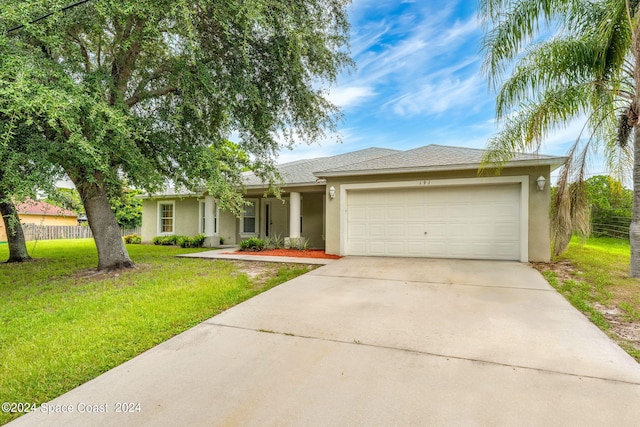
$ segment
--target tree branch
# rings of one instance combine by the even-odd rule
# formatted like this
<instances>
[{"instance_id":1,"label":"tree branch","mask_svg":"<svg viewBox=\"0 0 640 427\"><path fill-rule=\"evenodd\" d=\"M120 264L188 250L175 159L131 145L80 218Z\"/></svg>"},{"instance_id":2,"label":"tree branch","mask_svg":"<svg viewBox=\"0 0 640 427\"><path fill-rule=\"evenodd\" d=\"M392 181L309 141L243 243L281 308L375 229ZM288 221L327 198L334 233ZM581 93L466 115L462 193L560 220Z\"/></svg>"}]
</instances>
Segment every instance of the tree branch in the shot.
<instances>
[{"instance_id":1,"label":"tree branch","mask_svg":"<svg viewBox=\"0 0 640 427\"><path fill-rule=\"evenodd\" d=\"M152 98L159 97L172 93L177 92L178 88L174 86L165 86L165 87L150 91L136 91L132 96L125 100L125 104L130 107L134 106L134 105L143 100Z\"/></svg>"},{"instance_id":2,"label":"tree branch","mask_svg":"<svg viewBox=\"0 0 640 427\"><path fill-rule=\"evenodd\" d=\"M77 43L84 61L84 65L85 69L86 72L90 72L91 68L91 64L89 56L88 50L84 44L79 34L78 33L74 34L70 32L68 33L72 40L73 40Z\"/></svg>"}]
</instances>

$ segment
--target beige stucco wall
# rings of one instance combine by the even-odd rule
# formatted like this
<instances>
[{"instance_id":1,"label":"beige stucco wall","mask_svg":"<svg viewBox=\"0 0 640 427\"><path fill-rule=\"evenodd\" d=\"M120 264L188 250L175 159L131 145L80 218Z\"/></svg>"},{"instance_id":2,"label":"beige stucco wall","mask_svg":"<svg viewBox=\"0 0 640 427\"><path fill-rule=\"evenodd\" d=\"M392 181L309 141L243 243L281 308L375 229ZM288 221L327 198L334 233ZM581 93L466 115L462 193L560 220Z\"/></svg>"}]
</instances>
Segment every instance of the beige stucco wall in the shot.
<instances>
[{"instance_id":1,"label":"beige stucco wall","mask_svg":"<svg viewBox=\"0 0 640 427\"><path fill-rule=\"evenodd\" d=\"M219 210L219 236L224 239L224 244L238 244L236 229L237 231L238 222L237 218L229 211Z\"/></svg>"},{"instance_id":2,"label":"beige stucco wall","mask_svg":"<svg viewBox=\"0 0 640 427\"><path fill-rule=\"evenodd\" d=\"M545 262L550 260L550 223L549 218L550 196L550 166L539 166L527 168L507 168L502 170L499 176L521 176L525 175L529 177L529 219L528 252L530 261ZM347 231L340 229L340 209L341 185L359 183L371 183L462 178L477 178L498 176L493 172L489 171L479 176L476 170L437 172L372 176L328 178L326 186L327 191L326 220L326 253L340 254L340 234ZM536 181L539 176L544 176L547 181L544 191L536 191ZM332 186L336 188L336 197L332 200L328 198L328 189Z\"/></svg>"},{"instance_id":3,"label":"beige stucco wall","mask_svg":"<svg viewBox=\"0 0 640 427\"><path fill-rule=\"evenodd\" d=\"M158 203L170 201L174 202L174 234L192 236L198 234L199 230L199 202L197 197L190 197L188 198L170 198L144 199L142 203L142 225L141 230L143 242L150 242L154 237L158 235Z\"/></svg>"}]
</instances>

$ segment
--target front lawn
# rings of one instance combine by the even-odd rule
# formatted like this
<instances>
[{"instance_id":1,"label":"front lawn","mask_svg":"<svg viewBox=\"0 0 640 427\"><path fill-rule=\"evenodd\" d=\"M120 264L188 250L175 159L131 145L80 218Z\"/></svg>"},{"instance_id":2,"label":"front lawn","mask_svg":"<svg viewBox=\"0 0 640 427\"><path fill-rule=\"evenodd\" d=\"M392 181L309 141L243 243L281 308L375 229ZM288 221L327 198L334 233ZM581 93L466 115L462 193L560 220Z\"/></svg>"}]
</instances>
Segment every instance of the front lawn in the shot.
<instances>
[{"instance_id":1,"label":"front lawn","mask_svg":"<svg viewBox=\"0 0 640 427\"><path fill-rule=\"evenodd\" d=\"M177 334L261 292L308 271L310 267L297 265L263 264L257 270L247 263L178 258L174 255L200 251L166 246L128 245L129 252L138 268L118 273L96 274L97 253L92 239L30 242L28 246L35 261L18 264L0 264L0 401L43 404ZM0 425L20 415L0 412ZM0 247L0 261L8 258L7 245ZM243 269L251 270L251 274L244 273Z\"/></svg>"},{"instance_id":2,"label":"front lawn","mask_svg":"<svg viewBox=\"0 0 640 427\"><path fill-rule=\"evenodd\" d=\"M539 266L547 280L575 306L588 316L592 321L619 343L622 347L640 363L640 279L629 278L630 247L628 241L611 238L590 238L583 242L580 238L574 237L567 251L548 265Z\"/></svg>"}]
</instances>

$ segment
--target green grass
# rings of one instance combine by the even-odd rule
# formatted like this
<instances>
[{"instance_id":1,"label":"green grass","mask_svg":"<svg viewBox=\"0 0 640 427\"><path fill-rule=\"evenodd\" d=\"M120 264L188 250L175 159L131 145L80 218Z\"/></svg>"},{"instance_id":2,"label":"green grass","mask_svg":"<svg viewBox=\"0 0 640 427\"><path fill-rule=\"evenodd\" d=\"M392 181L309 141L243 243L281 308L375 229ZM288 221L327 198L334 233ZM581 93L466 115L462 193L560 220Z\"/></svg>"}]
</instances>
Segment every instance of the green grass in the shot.
<instances>
[{"instance_id":1,"label":"green grass","mask_svg":"<svg viewBox=\"0 0 640 427\"><path fill-rule=\"evenodd\" d=\"M613 338L631 355L640 363L640 349L637 345L617 335L615 329L596 307L598 305L619 311L623 322L640 322L640 280L629 278L630 247L628 241L611 238L591 238L584 241L578 237L574 237L567 251L553 261L568 261L575 269L574 277L561 281L556 273L550 270L542 272L545 278L577 308L587 315L591 320Z\"/></svg>"},{"instance_id":2,"label":"green grass","mask_svg":"<svg viewBox=\"0 0 640 427\"><path fill-rule=\"evenodd\" d=\"M35 261L17 264L0 264L0 402L46 402L118 365L148 349L224 310L274 286L308 271L307 267L271 265L267 272L251 279L239 269L240 263L174 257L178 254L196 252L200 250L161 246L129 245L127 249L139 268L119 273L97 274L94 269L97 264L97 254L93 240L61 240L30 243L29 250ZM19 415L0 413L0 424L4 424ZM8 259L7 247L0 247L0 259Z\"/></svg>"}]
</instances>

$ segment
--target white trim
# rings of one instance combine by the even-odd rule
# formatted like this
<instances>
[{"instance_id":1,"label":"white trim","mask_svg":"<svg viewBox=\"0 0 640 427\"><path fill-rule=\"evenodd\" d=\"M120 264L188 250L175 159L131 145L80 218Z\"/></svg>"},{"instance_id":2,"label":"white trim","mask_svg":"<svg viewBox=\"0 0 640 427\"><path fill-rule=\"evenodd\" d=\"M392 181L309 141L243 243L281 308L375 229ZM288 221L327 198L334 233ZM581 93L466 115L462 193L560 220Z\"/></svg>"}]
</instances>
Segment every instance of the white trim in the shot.
<instances>
[{"instance_id":1,"label":"white trim","mask_svg":"<svg viewBox=\"0 0 640 427\"><path fill-rule=\"evenodd\" d=\"M255 218L254 227L254 232L245 232L244 227L244 220L245 216L244 215L245 211L243 211L239 219L240 224L239 225L239 234L241 238L252 237L259 236L260 230L260 224L259 211L260 205L257 198L247 198L246 201L253 203L254 209L254 220Z\"/></svg>"},{"instance_id":2,"label":"white trim","mask_svg":"<svg viewBox=\"0 0 640 427\"><path fill-rule=\"evenodd\" d=\"M170 235L175 234L176 230L176 220L177 214L176 216L175 200L157 200L157 235ZM162 232L162 222L161 211L162 213L161 205L172 205L173 209L172 208L173 213L172 222L172 232Z\"/></svg>"},{"instance_id":3,"label":"white trim","mask_svg":"<svg viewBox=\"0 0 640 427\"><path fill-rule=\"evenodd\" d=\"M511 176L490 177L422 180L370 183L344 184L340 185L340 246L339 255L346 256L347 240L347 193L350 191L377 189L406 188L421 188L476 185L509 184L520 184L520 262L528 262L528 251L529 201L529 175Z\"/></svg>"},{"instance_id":4,"label":"white trim","mask_svg":"<svg viewBox=\"0 0 640 427\"><path fill-rule=\"evenodd\" d=\"M199 220L199 224L198 231L199 229L199 234L204 234L205 232L205 227L204 223L205 219L205 213L203 212L206 206L205 201L203 200L198 200L199 204L199 212L198 216Z\"/></svg>"}]
</instances>

